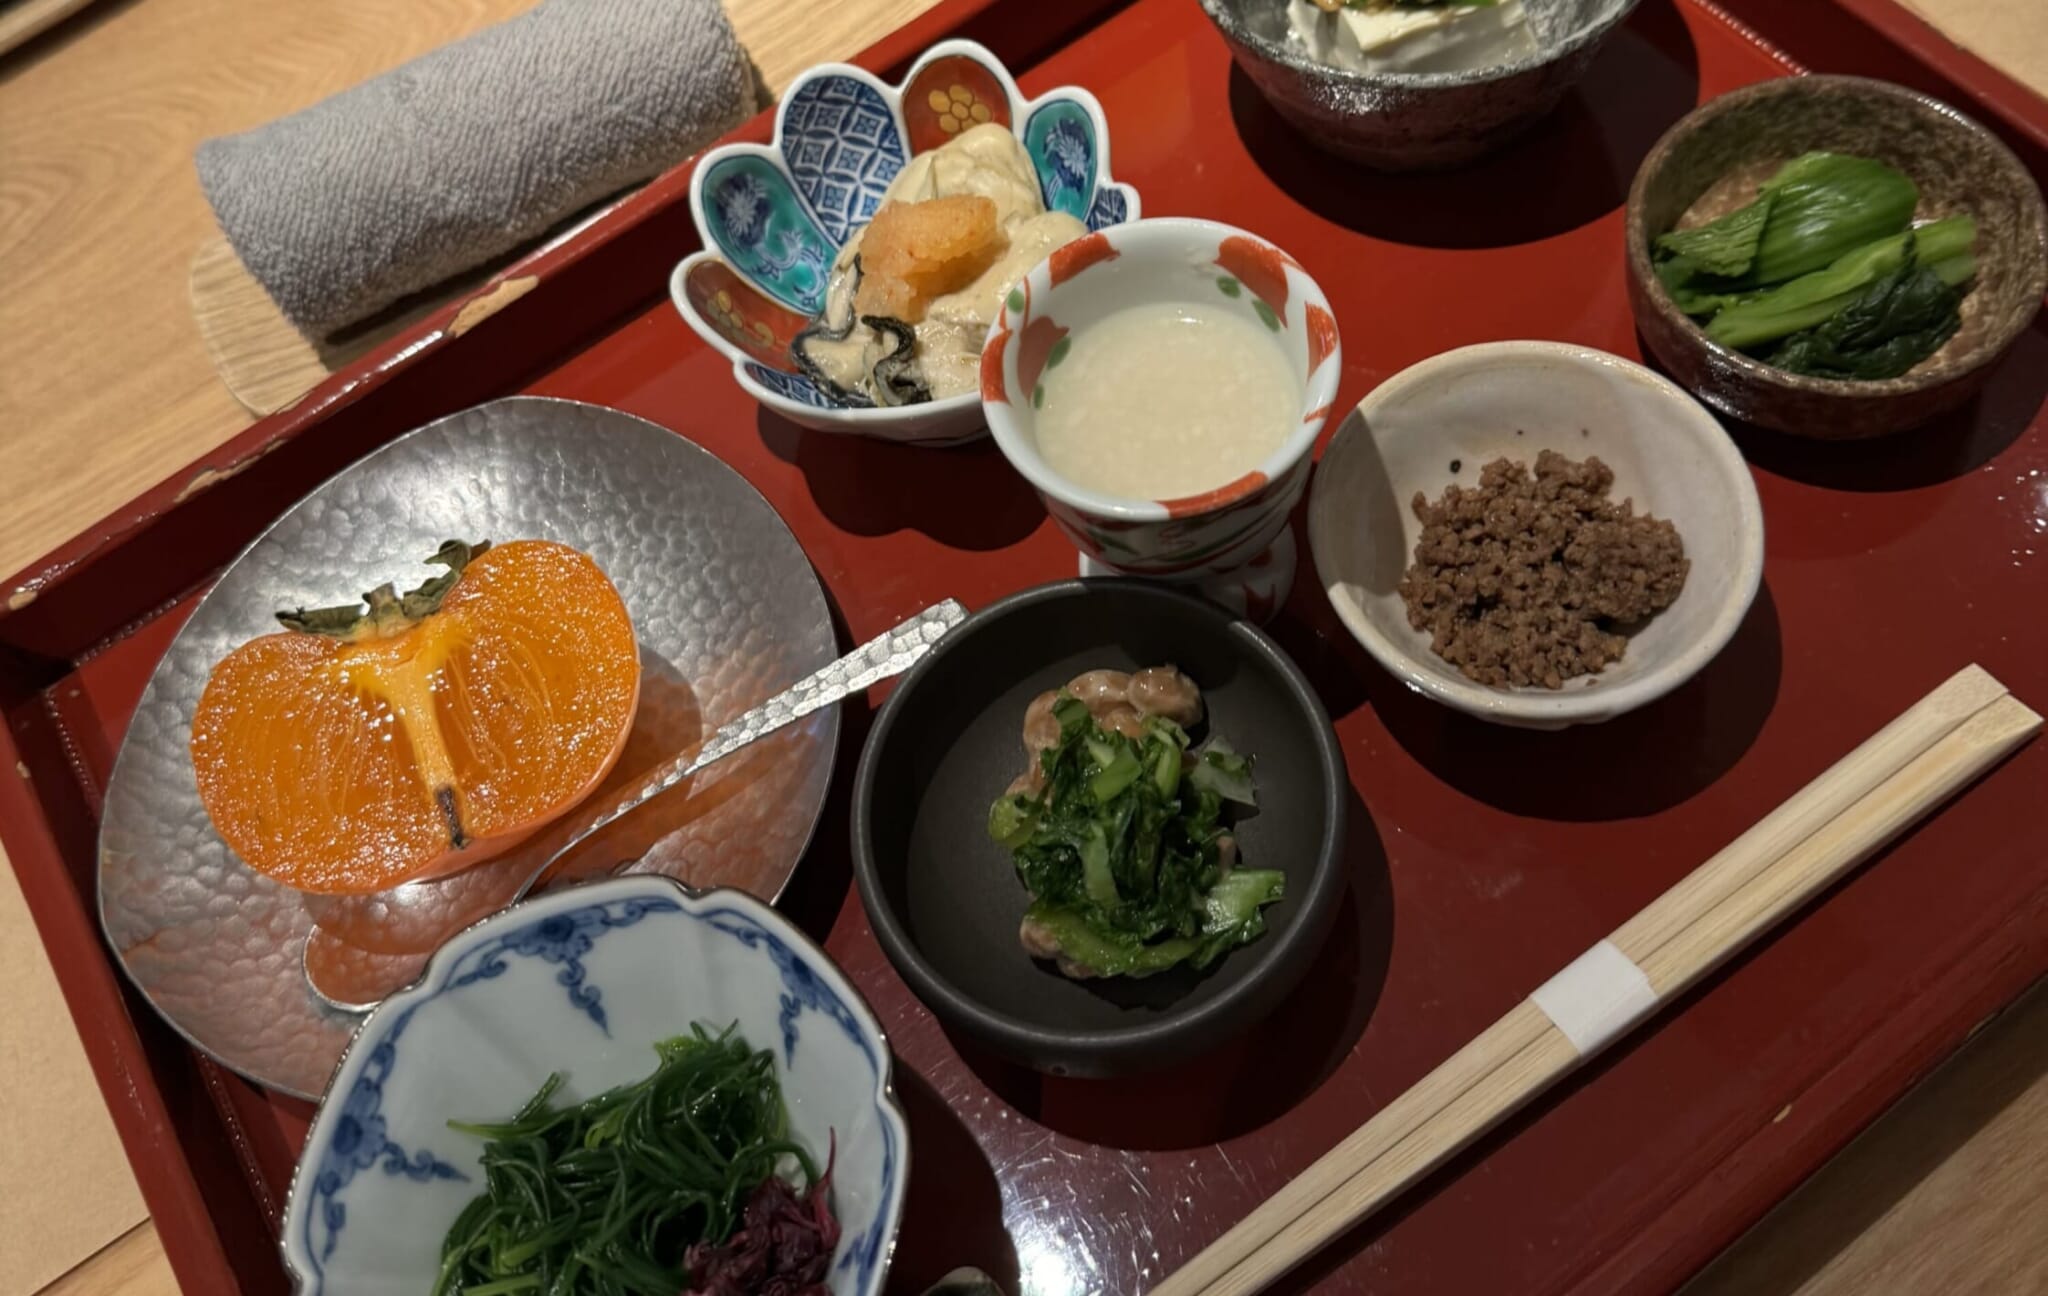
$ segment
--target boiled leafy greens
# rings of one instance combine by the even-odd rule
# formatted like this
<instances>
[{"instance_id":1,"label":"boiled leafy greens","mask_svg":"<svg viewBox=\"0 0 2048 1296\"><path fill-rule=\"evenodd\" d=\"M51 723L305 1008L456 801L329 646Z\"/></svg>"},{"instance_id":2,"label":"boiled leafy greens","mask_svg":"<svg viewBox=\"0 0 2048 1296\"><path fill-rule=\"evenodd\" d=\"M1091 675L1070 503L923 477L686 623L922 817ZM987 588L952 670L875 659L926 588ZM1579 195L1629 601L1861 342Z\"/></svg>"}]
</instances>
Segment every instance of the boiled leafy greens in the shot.
<instances>
[{"instance_id":1,"label":"boiled leafy greens","mask_svg":"<svg viewBox=\"0 0 2048 1296\"><path fill-rule=\"evenodd\" d=\"M1748 350L1822 324L1857 303L1873 285L1893 278L1912 260L1953 288L1967 282L1975 272L1975 261L1970 249L1975 237L1975 221L1965 216L1940 221L1866 245L1849 253L1831 265L1764 292L1744 296L1724 304L1705 327L1709 336L1733 348Z\"/></svg>"},{"instance_id":2,"label":"boiled leafy greens","mask_svg":"<svg viewBox=\"0 0 2048 1296\"><path fill-rule=\"evenodd\" d=\"M1750 352L1783 369L1825 377L1868 379L1901 375L1939 348L1960 326L1960 301L1974 272L1975 221L1963 215L1911 228L1918 192L1909 177L1875 160L1821 152L1806 154L1787 163L1762 185L1755 201L1708 224L1659 235L1654 244L1655 272L1681 310L1704 321L1707 335L1726 346Z\"/></svg>"},{"instance_id":3,"label":"boiled leafy greens","mask_svg":"<svg viewBox=\"0 0 2048 1296\"><path fill-rule=\"evenodd\" d=\"M1683 289L1705 275L1733 281L1749 273L1756 260L1764 229L1776 197L1767 189L1755 201L1712 222L1690 229L1660 235L1655 246L1668 256L1659 263L1659 276L1674 290Z\"/></svg>"},{"instance_id":4,"label":"boiled leafy greens","mask_svg":"<svg viewBox=\"0 0 2048 1296\"><path fill-rule=\"evenodd\" d=\"M1817 326L1791 335L1768 355L1771 364L1789 371L1821 377L1873 380L1897 377L1946 342L1960 327L1959 303L1964 291L1937 270L1918 263L1909 234L1907 249L1897 269L1869 286L1859 297Z\"/></svg>"},{"instance_id":5,"label":"boiled leafy greens","mask_svg":"<svg viewBox=\"0 0 2048 1296\"><path fill-rule=\"evenodd\" d=\"M1058 742L1040 755L1044 790L1005 796L992 805L988 828L993 839L1011 849L1019 878L1035 898L1025 921L1056 942L1063 959L1098 975L1147 976L1184 963L1202 970L1228 951L1256 939L1264 929L1262 908L1282 898L1285 876L1277 870L1234 869L1225 806L1252 806L1256 800L1249 759L1218 739L1191 755L1186 731L1160 715L1146 718L1142 739L1130 738L1097 724L1084 703L1063 694L1052 708L1061 728Z\"/></svg>"},{"instance_id":6,"label":"boiled leafy greens","mask_svg":"<svg viewBox=\"0 0 2048 1296\"><path fill-rule=\"evenodd\" d=\"M1693 259L1695 272L1730 278L1734 287L1754 287L1782 282L1833 263L1840 256L1874 240L1899 233L1910 223L1919 195L1912 181L1894 168L1871 159L1821 152L1805 154L1784 165L1762 185L1756 201L1705 226L1661 235L1656 244L1662 252ZM1749 255L1739 259L1703 255L1746 244ZM1731 243L1731 231L1743 235Z\"/></svg>"},{"instance_id":7,"label":"boiled leafy greens","mask_svg":"<svg viewBox=\"0 0 2048 1296\"><path fill-rule=\"evenodd\" d=\"M838 1232L827 1205L829 1171L822 1176L807 1150L790 1138L772 1052L754 1049L730 1027L715 1033L699 1027L655 1046L659 1064L650 1076L568 1106L553 1105L562 1077L553 1075L510 1120L497 1123L450 1122L451 1128L484 1138L485 1191L470 1202L447 1234L431 1296L507 1296L522 1293L592 1296L674 1296L682 1292L728 1293L735 1261L782 1284L769 1289L805 1296L821 1293ZM801 1173L803 1194L777 1182L783 1165L793 1163Z\"/></svg>"}]
</instances>

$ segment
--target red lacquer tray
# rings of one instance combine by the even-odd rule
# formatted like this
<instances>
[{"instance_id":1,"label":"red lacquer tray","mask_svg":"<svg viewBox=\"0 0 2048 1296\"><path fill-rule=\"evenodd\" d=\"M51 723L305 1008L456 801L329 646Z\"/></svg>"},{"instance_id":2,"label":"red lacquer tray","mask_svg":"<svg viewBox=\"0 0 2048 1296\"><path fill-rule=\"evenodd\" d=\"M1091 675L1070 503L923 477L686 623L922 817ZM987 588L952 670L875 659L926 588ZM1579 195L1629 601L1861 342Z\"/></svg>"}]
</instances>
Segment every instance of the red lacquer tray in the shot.
<instances>
[{"instance_id":1,"label":"red lacquer tray","mask_svg":"<svg viewBox=\"0 0 2048 1296\"><path fill-rule=\"evenodd\" d=\"M1975 116L2006 137L2039 176L2043 149L2048 149L2048 100L1956 43L1924 19L1892 0L1717 0L1721 9L1766 34L1774 48L1812 70L1849 73L1891 80L1930 93Z\"/></svg>"},{"instance_id":2,"label":"red lacquer tray","mask_svg":"<svg viewBox=\"0 0 2048 1296\"><path fill-rule=\"evenodd\" d=\"M1766 588L1734 643L1694 683L1651 709L1598 729L1540 736L1480 726L1403 692L1344 635L1308 572L1274 629L1324 693L1355 783L1349 899L1305 991L1242 1043L1173 1074L1112 1084L1045 1079L995 1063L943 1034L882 958L849 882L845 789L873 710L851 704L826 825L784 902L873 1001L896 1045L916 1158L894 1287L913 1292L955 1264L980 1264L1025 1296L1139 1292L1559 968L1955 668L1978 660L2039 708L2048 698L2041 611L2048 588L2048 327L2037 326L1968 411L1907 438L1867 445L1809 445L1736 429L1758 477L1770 531ZM219 566L287 504L338 468L413 426L488 397L524 391L602 402L657 421L717 452L758 486L796 531L856 642L947 594L974 604L1072 571L1073 554L992 447L920 451L802 432L755 408L661 297L668 269L694 246L682 167L572 241L513 269L533 290L458 337L451 309L0 587L0 702L7 709L0 828L177 1273L195 1293L280 1291L273 1228L310 1109L263 1093L197 1056L128 992L92 918L94 837L100 793L123 728L157 657ZM1689 1275L2048 966L2048 745L2035 745L1616 1052L1468 1153L1300 1276L1292 1289L1392 1293L1661 1293ZM1473 340L1544 336L1637 353L1623 287L1620 205L1637 162L1669 123L1702 99L1800 65L1700 0L1645 2L1551 122L1501 158L1450 177L1378 178L1329 165L1283 128L1239 73L1193 0L952 0L863 58L893 76L928 42L958 33L992 44L1032 93L1067 82L1092 88L1111 119L1117 172L1141 188L1148 214L1201 214L1257 229L1293 251L1329 291L1344 330L1346 405L1407 363ZM1965 56L1919 49L1887 0L1739 4L1817 68L1903 78L1983 114L2043 174L2048 107Z\"/></svg>"}]
</instances>

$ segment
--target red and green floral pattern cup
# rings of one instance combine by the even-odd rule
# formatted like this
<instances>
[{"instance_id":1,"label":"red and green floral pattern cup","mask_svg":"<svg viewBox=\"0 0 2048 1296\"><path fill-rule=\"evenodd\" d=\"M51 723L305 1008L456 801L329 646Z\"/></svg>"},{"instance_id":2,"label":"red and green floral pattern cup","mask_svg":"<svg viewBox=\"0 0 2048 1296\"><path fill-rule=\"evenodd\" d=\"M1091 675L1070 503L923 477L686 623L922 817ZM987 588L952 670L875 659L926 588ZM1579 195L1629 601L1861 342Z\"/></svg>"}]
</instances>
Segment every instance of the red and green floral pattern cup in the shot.
<instances>
[{"instance_id":1,"label":"red and green floral pattern cup","mask_svg":"<svg viewBox=\"0 0 2048 1296\"><path fill-rule=\"evenodd\" d=\"M988 424L1005 457L1039 492L1051 515L1086 558L1117 573L1204 581L1253 566L1279 538L1308 478L1312 448L1332 408L1342 367L1335 318L1322 291L1292 256L1253 234L1207 220L1169 218L1142 220L1096 232L1053 253L1014 289L981 354L981 396ZM1039 451L1034 425L1046 378L1066 357L1078 332L1114 311L1151 302L1220 302L1254 317L1290 361L1301 386L1297 422L1280 446L1254 470L1199 494L1175 499L1121 498L1082 486L1054 472Z\"/></svg>"}]
</instances>

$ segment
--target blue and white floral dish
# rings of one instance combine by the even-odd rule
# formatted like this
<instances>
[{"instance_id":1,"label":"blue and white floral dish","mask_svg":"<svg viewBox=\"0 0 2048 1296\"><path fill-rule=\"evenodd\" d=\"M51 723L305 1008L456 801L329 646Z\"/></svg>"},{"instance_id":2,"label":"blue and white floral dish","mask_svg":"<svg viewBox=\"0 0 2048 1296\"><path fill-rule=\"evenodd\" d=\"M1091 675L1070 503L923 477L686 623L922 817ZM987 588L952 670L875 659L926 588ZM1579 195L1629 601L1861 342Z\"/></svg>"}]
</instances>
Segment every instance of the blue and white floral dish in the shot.
<instances>
[{"instance_id":1,"label":"blue and white floral dish","mask_svg":"<svg viewBox=\"0 0 2048 1296\"><path fill-rule=\"evenodd\" d=\"M750 1044L774 1050L794 1136L822 1159L836 1145L831 1203L844 1231L829 1279L832 1296L878 1296L889 1266L908 1174L908 1128L892 1094L890 1049L871 1010L821 950L769 906L734 890L693 893L666 878L635 875L549 894L499 913L458 935L437 951L419 983L388 998L367 1018L340 1063L312 1126L285 1211L283 1253L298 1292L310 1296L426 1291L434 1279L445 1232L482 1186L480 1140L447 1128L450 1119L493 1119L515 1112L553 1071L565 1073L564 1097L586 1097L652 1072L655 1041L688 1031L692 1022L735 1023Z\"/></svg>"},{"instance_id":2,"label":"blue and white floral dish","mask_svg":"<svg viewBox=\"0 0 2048 1296\"><path fill-rule=\"evenodd\" d=\"M1064 86L1027 101L999 59L973 41L948 40L925 51L901 86L891 87L851 64L823 64L804 73L790 86L778 108L772 145L727 144L704 155L691 179L691 208L703 249L681 261L670 278L671 300L692 329L732 361L736 382L759 401L799 426L925 445L954 444L985 434L979 398L971 394L897 407L852 407L826 394L798 371L789 354L790 342L820 312L830 266L839 249L878 209L887 186L911 157L937 147L970 126L993 121L1010 126L1034 163L1047 209L1064 210L1095 230L1139 217L1137 191L1111 179L1108 124L1092 93Z\"/></svg>"}]
</instances>

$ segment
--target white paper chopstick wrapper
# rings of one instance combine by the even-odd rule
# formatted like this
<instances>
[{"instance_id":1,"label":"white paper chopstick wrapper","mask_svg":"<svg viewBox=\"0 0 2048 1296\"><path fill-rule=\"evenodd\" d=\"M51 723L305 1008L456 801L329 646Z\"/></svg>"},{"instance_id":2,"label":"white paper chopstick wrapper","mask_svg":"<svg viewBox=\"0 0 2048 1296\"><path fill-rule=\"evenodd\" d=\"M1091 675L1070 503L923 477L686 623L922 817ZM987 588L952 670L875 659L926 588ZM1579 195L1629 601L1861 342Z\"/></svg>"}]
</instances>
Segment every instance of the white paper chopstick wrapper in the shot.
<instances>
[{"instance_id":1,"label":"white paper chopstick wrapper","mask_svg":"<svg viewBox=\"0 0 2048 1296\"><path fill-rule=\"evenodd\" d=\"M1582 1057L1590 1057L1657 1009L1658 997L1643 969L1609 940L1601 940L1529 996L1567 1038Z\"/></svg>"},{"instance_id":2,"label":"white paper chopstick wrapper","mask_svg":"<svg viewBox=\"0 0 2048 1296\"><path fill-rule=\"evenodd\" d=\"M1971 666L1950 679L1698 868L1383 1108L1152 1290L1150 1296L1252 1296L1357 1224L1656 1010L1658 984L1667 996L1681 994L2038 733L2043 721L1980 667Z\"/></svg>"}]
</instances>

